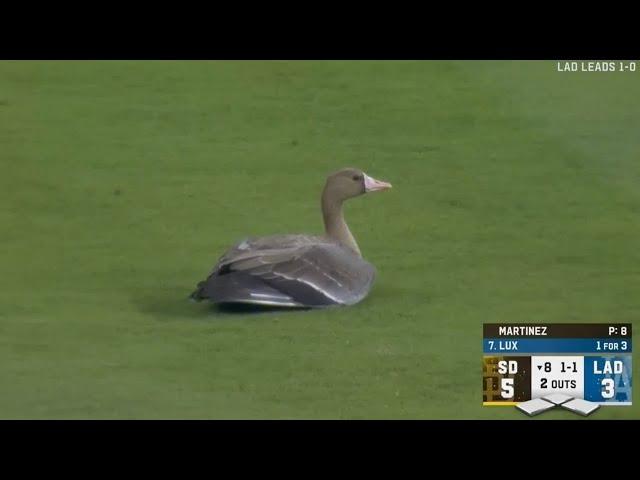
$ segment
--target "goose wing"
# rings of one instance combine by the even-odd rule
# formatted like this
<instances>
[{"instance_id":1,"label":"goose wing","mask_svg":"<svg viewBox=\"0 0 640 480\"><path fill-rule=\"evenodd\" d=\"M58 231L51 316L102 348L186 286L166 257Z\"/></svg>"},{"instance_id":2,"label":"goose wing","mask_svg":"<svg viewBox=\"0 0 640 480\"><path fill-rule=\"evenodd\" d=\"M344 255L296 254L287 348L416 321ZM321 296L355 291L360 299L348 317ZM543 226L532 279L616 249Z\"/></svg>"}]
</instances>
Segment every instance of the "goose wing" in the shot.
<instances>
[{"instance_id":1,"label":"goose wing","mask_svg":"<svg viewBox=\"0 0 640 480\"><path fill-rule=\"evenodd\" d=\"M263 244L259 247L249 241L243 246L243 241L224 255L205 284L209 284L207 289L211 294L207 296L215 301L225 301L220 296L220 292L227 290L225 296L237 298L229 301L241 301L245 297L253 303L261 303L260 298L271 304L275 302L295 306L324 306L337 304L350 305L358 302L366 296L372 286L375 276L375 270L372 265L338 244L325 241L315 242L297 239L291 241L277 243ZM233 296L228 289L233 284Z\"/></svg>"}]
</instances>

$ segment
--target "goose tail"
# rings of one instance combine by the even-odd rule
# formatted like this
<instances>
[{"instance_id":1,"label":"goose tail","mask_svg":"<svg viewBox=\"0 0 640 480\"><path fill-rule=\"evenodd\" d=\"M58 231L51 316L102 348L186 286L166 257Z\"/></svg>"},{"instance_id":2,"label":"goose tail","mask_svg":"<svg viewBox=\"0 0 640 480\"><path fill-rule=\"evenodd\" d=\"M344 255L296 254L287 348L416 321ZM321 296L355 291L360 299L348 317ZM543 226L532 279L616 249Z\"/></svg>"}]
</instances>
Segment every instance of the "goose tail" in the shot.
<instances>
[{"instance_id":1,"label":"goose tail","mask_svg":"<svg viewBox=\"0 0 640 480\"><path fill-rule=\"evenodd\" d=\"M197 287L195 291L188 297L191 301L195 302L199 302L206 298L203 294L203 287L205 286L206 282L202 281L197 284Z\"/></svg>"}]
</instances>

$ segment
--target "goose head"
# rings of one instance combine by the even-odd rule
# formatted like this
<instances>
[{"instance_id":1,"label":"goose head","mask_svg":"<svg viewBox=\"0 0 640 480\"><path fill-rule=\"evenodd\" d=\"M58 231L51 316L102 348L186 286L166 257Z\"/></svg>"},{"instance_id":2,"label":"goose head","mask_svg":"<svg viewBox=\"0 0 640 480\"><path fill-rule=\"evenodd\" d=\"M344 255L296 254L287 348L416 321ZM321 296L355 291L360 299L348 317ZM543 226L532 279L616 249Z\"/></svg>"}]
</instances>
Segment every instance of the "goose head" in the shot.
<instances>
[{"instance_id":1,"label":"goose head","mask_svg":"<svg viewBox=\"0 0 640 480\"><path fill-rule=\"evenodd\" d=\"M361 257L361 252L355 239L348 227L344 219L342 206L344 201L367 193L391 188L391 184L386 182L374 179L358 169L352 168L345 168L331 175L327 179L321 199L322 209L326 235L351 250L357 255Z\"/></svg>"},{"instance_id":2,"label":"goose head","mask_svg":"<svg viewBox=\"0 0 640 480\"><path fill-rule=\"evenodd\" d=\"M388 189L392 187L390 183L378 180L369 176L361 170L354 168L345 168L334 173L328 177L325 186L325 195L331 197L336 202L341 203L346 200L366 193L384 190Z\"/></svg>"}]
</instances>

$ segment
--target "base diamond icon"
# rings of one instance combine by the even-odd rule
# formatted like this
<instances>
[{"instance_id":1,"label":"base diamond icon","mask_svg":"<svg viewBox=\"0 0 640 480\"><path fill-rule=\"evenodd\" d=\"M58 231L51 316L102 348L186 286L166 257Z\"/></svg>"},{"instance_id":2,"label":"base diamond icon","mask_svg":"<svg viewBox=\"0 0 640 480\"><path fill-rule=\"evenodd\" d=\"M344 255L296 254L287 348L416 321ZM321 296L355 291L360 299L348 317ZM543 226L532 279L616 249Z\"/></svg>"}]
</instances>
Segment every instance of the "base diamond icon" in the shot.
<instances>
[{"instance_id":1,"label":"base diamond icon","mask_svg":"<svg viewBox=\"0 0 640 480\"><path fill-rule=\"evenodd\" d=\"M566 409L580 414L584 416L588 416L600 407L599 404L583 400L584 399L574 399L562 404L561 407Z\"/></svg>"},{"instance_id":2,"label":"base diamond icon","mask_svg":"<svg viewBox=\"0 0 640 480\"><path fill-rule=\"evenodd\" d=\"M559 393L555 393L542 397L543 399L552 403L556 405L560 405L572 399L572 397L564 394Z\"/></svg>"},{"instance_id":3,"label":"base diamond icon","mask_svg":"<svg viewBox=\"0 0 640 480\"><path fill-rule=\"evenodd\" d=\"M544 400L541 398L531 400L524 402L520 403L515 407L530 416L534 416L539 414L545 411L555 408L555 404Z\"/></svg>"},{"instance_id":4,"label":"base diamond icon","mask_svg":"<svg viewBox=\"0 0 640 480\"><path fill-rule=\"evenodd\" d=\"M557 407L558 406L573 412L584 416L588 416L599 408L599 404L575 398L559 393L555 393L542 397L519 403L516 408L530 416L534 416Z\"/></svg>"}]
</instances>

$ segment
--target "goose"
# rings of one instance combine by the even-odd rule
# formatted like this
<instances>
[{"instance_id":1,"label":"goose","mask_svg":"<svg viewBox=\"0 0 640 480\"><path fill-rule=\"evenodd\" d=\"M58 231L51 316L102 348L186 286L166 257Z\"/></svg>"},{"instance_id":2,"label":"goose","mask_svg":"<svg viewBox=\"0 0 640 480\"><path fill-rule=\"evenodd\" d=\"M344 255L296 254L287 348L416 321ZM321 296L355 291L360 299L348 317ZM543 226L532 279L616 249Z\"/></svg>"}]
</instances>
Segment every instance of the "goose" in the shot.
<instances>
[{"instance_id":1,"label":"goose","mask_svg":"<svg viewBox=\"0 0 640 480\"><path fill-rule=\"evenodd\" d=\"M206 280L199 283L190 298L195 301L209 300L217 304L250 304L280 307L319 308L337 305L346 306L356 304L366 297L372 287L376 272L374 266L362 258L360 249L344 218L343 203L347 200L367 193L385 190L393 186L389 183L374 179L359 169L344 168L328 176L321 197L321 207L326 235L320 236L299 234L275 235L241 240L222 255Z\"/></svg>"}]
</instances>

